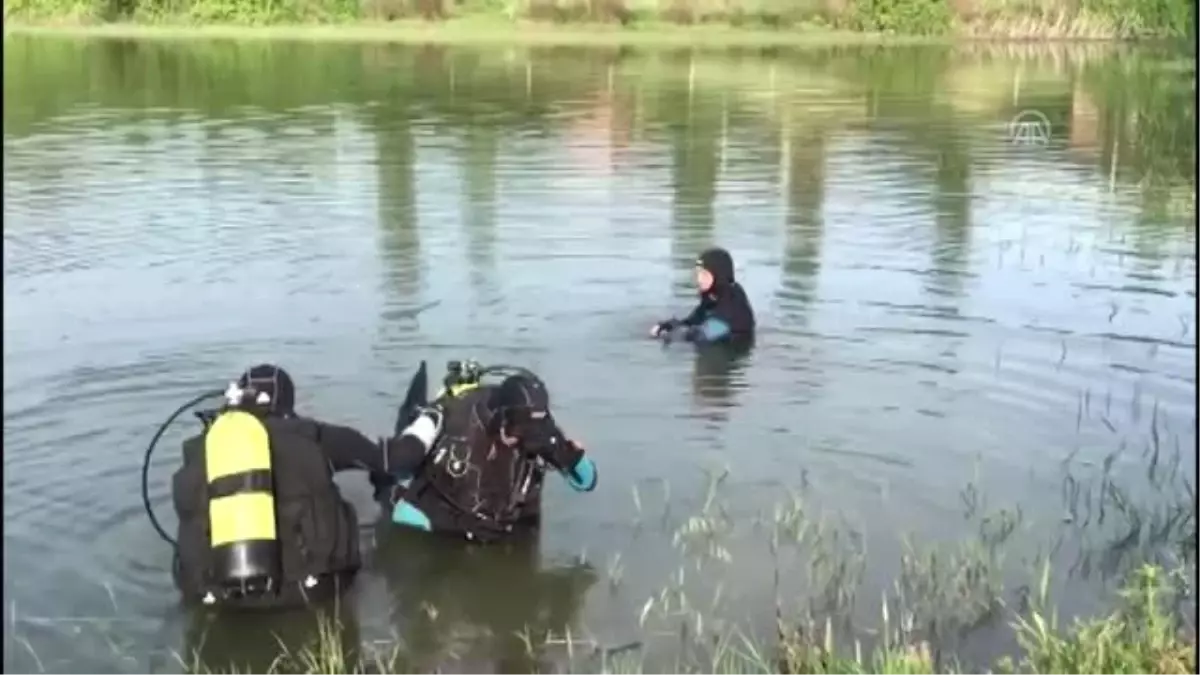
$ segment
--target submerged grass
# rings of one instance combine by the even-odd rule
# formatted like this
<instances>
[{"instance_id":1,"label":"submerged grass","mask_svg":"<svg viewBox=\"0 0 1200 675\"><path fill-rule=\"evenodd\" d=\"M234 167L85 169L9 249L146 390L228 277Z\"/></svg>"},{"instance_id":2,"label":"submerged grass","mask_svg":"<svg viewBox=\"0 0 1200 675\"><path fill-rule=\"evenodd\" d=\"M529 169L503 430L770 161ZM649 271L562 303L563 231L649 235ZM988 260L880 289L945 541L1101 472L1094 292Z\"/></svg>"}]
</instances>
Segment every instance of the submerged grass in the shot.
<instances>
[{"instance_id":1,"label":"submerged grass","mask_svg":"<svg viewBox=\"0 0 1200 675\"><path fill-rule=\"evenodd\" d=\"M736 519L716 495L729 473L711 473L695 514L677 521L672 542L684 560L660 591L648 598L637 614L639 641L612 649L568 627L561 635L527 629L519 637L530 663L558 672L929 673L976 672L981 669L1022 673L1188 673L1196 670L1194 578L1195 551L1175 548L1195 539L1195 504L1189 479L1178 476L1177 490L1169 486L1161 471L1153 471L1149 479L1169 501L1186 500L1192 516L1170 521L1179 528L1138 546L1143 555L1133 558L1127 545L1120 562L1094 571L1118 575L1122 581L1104 612L1063 625L1050 593L1056 579L1078 572L1078 566L1057 570L1061 542L1029 566L1031 584L1009 591L1004 588L1005 545L1025 524L1021 510L991 510L972 484L961 492L966 518L977 525L976 536L951 546L919 547L906 540L900 558L899 575L879 603L878 621L872 626L855 625L848 612L857 603L867 551L863 539L844 523L834 523L796 494L753 523L764 530L774 573L771 632L730 621L722 601L730 595L719 581L709 599L687 583L709 567L723 567L748 547L733 542ZM316 644L298 649L284 645L270 672L325 673L427 672L444 664L411 661L398 641L383 650L355 647L357 655L349 656L336 619L324 617ZM1128 521L1151 522L1162 507L1141 513L1116 486L1107 461L1097 490L1081 488L1083 479L1067 472L1063 502L1076 505L1094 496L1095 510L1105 510L1110 528L1120 540ZM1007 631L1015 646L991 664L965 661L954 650L964 636L985 625ZM623 566L618 555L609 561L609 584L621 585ZM644 496L636 487L633 493L638 528L647 516ZM793 577L803 577L809 591L800 596L786 587ZM192 672L215 672L195 658L184 662ZM669 665L650 651L666 645ZM669 519L671 500L665 499L662 525ZM1111 549L1111 540L1101 538L1101 552ZM545 658L551 650L558 656L549 667ZM1098 528L1095 520L1070 525Z\"/></svg>"},{"instance_id":2,"label":"submerged grass","mask_svg":"<svg viewBox=\"0 0 1200 675\"><path fill-rule=\"evenodd\" d=\"M1145 565L1134 572L1119 594L1120 605L1109 615L1077 622L1065 631L1059 627L1055 611L1035 608L1011 615L1010 621L1020 645L1020 655L1001 659L995 666L1000 673L1196 673L1195 634L1189 635L1171 604L1180 587L1177 575L1157 566ZM815 627L811 621L801 625L780 626L780 635L774 642L756 641L734 628L714 637L705 659L679 660L672 672L749 673L896 673L972 672L957 668L953 659L936 657L930 642L915 637L911 622L891 627L887 602L883 604L882 627L877 646L865 650L858 638L839 645L832 618ZM404 661L401 648L363 658L347 655L336 621L323 616L316 644L294 650L284 645L267 673L370 673L423 672ZM645 663L629 653L601 654L599 668L592 658L599 652L594 642L567 637L563 639L548 637L542 645L526 643L530 654L549 644L567 644L570 657L561 667L568 672L646 673ZM192 673L239 672L211 670L194 658L184 663Z\"/></svg>"}]
</instances>

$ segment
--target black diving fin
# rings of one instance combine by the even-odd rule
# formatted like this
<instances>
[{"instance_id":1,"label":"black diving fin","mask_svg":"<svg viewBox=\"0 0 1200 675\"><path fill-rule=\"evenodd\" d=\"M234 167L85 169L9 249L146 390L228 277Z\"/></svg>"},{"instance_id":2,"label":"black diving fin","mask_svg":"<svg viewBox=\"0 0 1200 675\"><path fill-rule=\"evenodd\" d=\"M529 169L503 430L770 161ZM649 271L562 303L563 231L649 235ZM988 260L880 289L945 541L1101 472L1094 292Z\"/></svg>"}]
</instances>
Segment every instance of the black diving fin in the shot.
<instances>
[{"instance_id":1,"label":"black diving fin","mask_svg":"<svg viewBox=\"0 0 1200 675\"><path fill-rule=\"evenodd\" d=\"M402 403L398 409L394 429L393 437L397 437L416 419L420 409L426 405L428 396L427 367L426 362L422 360L418 369L411 380ZM374 489L374 496L377 501L386 501L391 493L391 489L395 482L395 478L389 475L372 471L368 477Z\"/></svg>"},{"instance_id":2,"label":"black diving fin","mask_svg":"<svg viewBox=\"0 0 1200 675\"><path fill-rule=\"evenodd\" d=\"M426 362L422 360L417 371L411 380L402 403L398 410L394 432L394 436L399 436L407 426L416 419L419 409L427 405L428 401L428 379Z\"/></svg>"}]
</instances>

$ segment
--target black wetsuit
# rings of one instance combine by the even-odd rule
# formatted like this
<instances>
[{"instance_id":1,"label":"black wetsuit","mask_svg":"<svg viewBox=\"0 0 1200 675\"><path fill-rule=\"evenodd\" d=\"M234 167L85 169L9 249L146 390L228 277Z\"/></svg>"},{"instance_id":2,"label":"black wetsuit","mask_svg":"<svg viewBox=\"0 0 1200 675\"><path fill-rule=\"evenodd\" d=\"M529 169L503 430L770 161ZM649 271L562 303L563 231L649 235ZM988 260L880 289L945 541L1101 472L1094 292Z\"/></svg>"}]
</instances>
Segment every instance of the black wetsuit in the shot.
<instances>
[{"instance_id":1,"label":"black wetsuit","mask_svg":"<svg viewBox=\"0 0 1200 675\"><path fill-rule=\"evenodd\" d=\"M659 327L660 331L672 331L678 328L684 328L684 339L701 344L716 343L746 343L753 340L756 326L755 316L749 300L743 288L736 280L732 258L728 252L720 248L713 248L703 252L696 263L712 275L713 283L709 291L701 293L698 305L683 319L663 322Z\"/></svg>"},{"instance_id":2,"label":"black wetsuit","mask_svg":"<svg viewBox=\"0 0 1200 675\"><path fill-rule=\"evenodd\" d=\"M444 397L435 403L445 414L442 432L430 453L429 459L414 475L395 471L391 473L404 481L386 499L392 509L392 522L421 530L449 533L475 541L492 541L520 531L536 528L540 522L541 490L546 465L560 472L575 490L585 492L593 489L596 482L596 468L580 447L565 439L549 417L549 434L561 440L535 452L530 444L507 445L499 440L495 401L498 385L484 385L453 397Z\"/></svg>"}]
</instances>

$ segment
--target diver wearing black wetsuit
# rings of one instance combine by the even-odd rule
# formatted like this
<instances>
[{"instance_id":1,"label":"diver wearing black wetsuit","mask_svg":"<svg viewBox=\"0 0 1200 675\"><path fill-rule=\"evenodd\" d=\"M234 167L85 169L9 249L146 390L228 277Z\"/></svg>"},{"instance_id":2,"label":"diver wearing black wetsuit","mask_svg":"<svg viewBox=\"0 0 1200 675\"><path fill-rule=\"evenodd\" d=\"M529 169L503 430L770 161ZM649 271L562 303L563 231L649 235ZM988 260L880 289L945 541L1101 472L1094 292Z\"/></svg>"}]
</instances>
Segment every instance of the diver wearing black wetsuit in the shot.
<instances>
[{"instance_id":1,"label":"diver wearing black wetsuit","mask_svg":"<svg viewBox=\"0 0 1200 675\"><path fill-rule=\"evenodd\" d=\"M669 339L677 329L683 329L683 339L700 344L723 343L745 343L753 340L756 325L754 313L748 298L742 286L736 282L732 257L724 248L711 248L701 254L696 263L696 279L701 301L685 319L671 319L655 325L651 331L651 336Z\"/></svg>"},{"instance_id":2,"label":"diver wearing black wetsuit","mask_svg":"<svg viewBox=\"0 0 1200 675\"><path fill-rule=\"evenodd\" d=\"M299 416L294 412L295 387L288 373L273 365L261 365L247 370L227 392L227 411L250 412L261 424L269 443L269 471L248 470L212 479L213 468L223 461L209 434L220 419L219 415L202 434L188 439L183 444L183 466L173 475L173 499L179 522L176 582L185 600L212 604L263 607L296 605L333 594L351 584L361 564L355 508L342 498L333 478L335 472L356 469L380 471L412 469L422 460L439 430L440 416L422 415L397 437L374 442L354 429ZM237 508L230 498L249 493L262 494L273 500L274 527L267 526L273 536L258 534L244 538L258 546L265 538L274 551L265 555L274 571L254 589L222 579L217 550L223 542L214 542L211 521L218 511L232 530L244 532L262 522L257 513L228 511ZM234 458L245 451L240 438L231 452Z\"/></svg>"},{"instance_id":3,"label":"diver wearing black wetsuit","mask_svg":"<svg viewBox=\"0 0 1200 675\"><path fill-rule=\"evenodd\" d=\"M450 391L434 402L433 409L441 411L445 421L427 460L414 474L393 468L392 475L402 481L387 495L394 523L426 531L450 533L474 541L492 541L539 527L543 477L547 467L558 471L576 491L585 492L595 489L597 470L580 445L565 436L550 413L548 392L541 380L529 374L509 376L498 385L475 384L459 392Z\"/></svg>"}]
</instances>

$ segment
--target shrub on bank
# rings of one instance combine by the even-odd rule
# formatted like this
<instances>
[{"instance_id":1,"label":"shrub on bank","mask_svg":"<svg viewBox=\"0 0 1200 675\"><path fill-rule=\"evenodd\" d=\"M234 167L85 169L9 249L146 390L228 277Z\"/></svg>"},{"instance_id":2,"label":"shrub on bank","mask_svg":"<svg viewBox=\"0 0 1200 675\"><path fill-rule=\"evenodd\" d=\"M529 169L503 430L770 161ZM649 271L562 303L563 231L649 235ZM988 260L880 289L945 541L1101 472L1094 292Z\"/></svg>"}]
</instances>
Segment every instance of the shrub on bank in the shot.
<instances>
[{"instance_id":1,"label":"shrub on bank","mask_svg":"<svg viewBox=\"0 0 1200 675\"><path fill-rule=\"evenodd\" d=\"M103 22L122 21L216 23L247 25L274 23L328 23L364 20L387 21L416 18L437 21L458 17L493 17L510 22L521 19L557 23L667 24L678 25L712 24L769 29L827 28L899 35L940 35L950 33L972 36L1026 38L1082 37L1101 38L1173 37L1194 36L1195 0L5 0L5 20Z\"/></svg>"}]
</instances>

